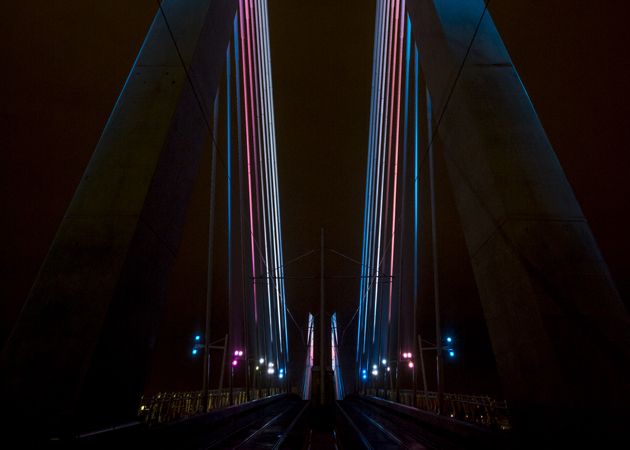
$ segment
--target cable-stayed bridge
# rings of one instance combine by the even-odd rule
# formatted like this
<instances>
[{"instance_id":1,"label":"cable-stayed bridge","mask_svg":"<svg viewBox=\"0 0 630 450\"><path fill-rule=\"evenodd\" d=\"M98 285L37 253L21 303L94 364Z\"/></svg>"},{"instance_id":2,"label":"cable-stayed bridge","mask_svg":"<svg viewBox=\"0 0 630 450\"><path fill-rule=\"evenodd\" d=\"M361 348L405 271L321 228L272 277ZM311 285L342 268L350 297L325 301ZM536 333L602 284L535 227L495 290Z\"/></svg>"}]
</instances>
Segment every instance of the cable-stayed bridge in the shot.
<instances>
[{"instance_id":1,"label":"cable-stayed bridge","mask_svg":"<svg viewBox=\"0 0 630 450\"><path fill-rule=\"evenodd\" d=\"M358 393L378 395L378 384L383 382L384 395L400 400L402 374L381 378L389 365L399 372L409 358L419 368L422 340L417 340L417 302L427 277L418 273L422 230L435 236L434 187L434 152L442 152L499 375L515 427L534 432L578 430L586 423L601 431L627 413L626 338L628 319L589 230L482 2L407 1L377 3L364 227L364 246L357 305L356 365L345 377ZM252 371L241 379L247 401L261 385L252 366L257 362L273 363L278 374L286 371L290 348L287 327L289 292L285 293L276 159L272 86L265 2L172 2L162 4L144 45L2 357L2 395L13 416L29 417L30 405L41 401L46 390L50 430L74 434L110 424L129 423L135 416L164 299L203 145L211 135L214 169L226 176L229 257L228 336L230 363L244 364ZM440 293L433 287L435 336L430 337L441 378L443 373ZM105 400L95 414L83 415L97 391ZM443 382L437 381L437 409L444 414ZM207 316L204 349L209 351L212 316ZM429 252L434 261L440 255L437 240L432 238ZM320 364L320 398L325 397L324 362ZM413 384L411 406L418 406L421 390ZM603 410L614 411L617 418L600 419ZM576 371L576 367L602 367L601 371ZM433 286L439 286L439 272L432 270ZM334 312L334 302L327 298L326 312ZM346 414L343 419L358 424L359 419ZM423 213L417 205L429 202ZM329 342L318 348L335 349Z\"/></svg>"}]
</instances>

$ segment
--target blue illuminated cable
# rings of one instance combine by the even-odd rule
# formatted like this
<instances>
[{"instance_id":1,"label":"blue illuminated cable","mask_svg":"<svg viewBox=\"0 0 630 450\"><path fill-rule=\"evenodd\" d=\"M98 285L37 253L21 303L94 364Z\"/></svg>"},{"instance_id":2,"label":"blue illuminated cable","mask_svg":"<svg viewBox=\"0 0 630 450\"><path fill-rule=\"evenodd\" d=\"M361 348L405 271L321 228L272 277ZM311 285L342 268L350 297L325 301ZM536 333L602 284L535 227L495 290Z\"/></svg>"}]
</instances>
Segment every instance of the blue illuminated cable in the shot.
<instances>
[{"instance_id":1,"label":"blue illuminated cable","mask_svg":"<svg viewBox=\"0 0 630 450\"><path fill-rule=\"evenodd\" d=\"M371 170L369 182L369 191L367 215L367 235L365 241L366 248L365 269L365 273L371 275L372 269L374 265L372 260L373 254L374 229L375 223L373 217L374 205L376 200L375 195L375 189L378 166L377 159L378 137L378 118L381 77L380 63L383 43L382 36L382 29L384 22L384 7L385 1L383 0L377 7L377 27L375 27L375 55L373 63L374 67L374 80L373 85L374 101L372 105L372 119L370 124L372 144L369 156L371 163ZM365 355L367 338L368 326L367 326L370 314L371 294L369 287L371 282L370 278L365 278L363 296L364 309L362 319L360 322L359 333L363 330L361 355Z\"/></svg>"},{"instance_id":2,"label":"blue illuminated cable","mask_svg":"<svg viewBox=\"0 0 630 450\"><path fill-rule=\"evenodd\" d=\"M232 195L230 179L231 169L231 111L230 66L231 46L229 41L228 43L226 61L226 75L227 109L227 153L228 191L228 296L229 302L232 297L232 215L231 211L232 207Z\"/></svg>"},{"instance_id":3,"label":"blue illuminated cable","mask_svg":"<svg viewBox=\"0 0 630 450\"><path fill-rule=\"evenodd\" d=\"M270 248L271 244L267 231L268 226L267 221L270 216L269 199L269 184L267 167L268 163L267 150L268 152L268 131L266 121L264 94L264 83L261 59L261 47L260 30L258 8L254 8L252 3L251 10L251 22L254 57L254 62L256 86L257 121L259 128L258 138L259 146L258 160L260 169L261 191L263 218L262 220L263 232L261 236L264 242L264 253L261 254L265 266L272 264L273 252ZM267 292L266 301L268 305L272 302L270 277L268 275L265 281ZM264 303L261 306L261 314L264 319L265 316L265 308ZM264 325L260 333L264 337L268 334Z\"/></svg>"},{"instance_id":4,"label":"blue illuminated cable","mask_svg":"<svg viewBox=\"0 0 630 450\"><path fill-rule=\"evenodd\" d=\"M363 246L363 251L360 286L359 317L358 321L359 325L357 332L358 336L357 341L357 352L356 359L359 360L359 353L361 338L361 327L363 312L363 305L368 283L366 276L369 264L367 250L367 246L369 223L368 224L369 217L372 180L372 163L373 147L374 143L373 138L373 121L375 113L376 89L375 87L377 79L377 54L379 38L379 17L378 10L380 2L377 2L377 11L375 15L375 28L373 58L372 90L371 95L370 122L370 132L368 148L368 153L365 202L364 219Z\"/></svg>"},{"instance_id":5,"label":"blue illuminated cable","mask_svg":"<svg viewBox=\"0 0 630 450\"><path fill-rule=\"evenodd\" d=\"M283 325L285 338L286 356L288 362L288 341L286 311L286 301L283 276L283 267L280 212L278 189L277 164L277 159L275 135L275 124L273 106L273 88L271 72L271 60L269 46L268 15L267 4L265 0L261 9L263 28L264 53L265 65L265 77L266 81L268 113L270 127L269 128L270 132L272 181L272 196L275 200L274 214L275 236L275 243L278 263L277 268L281 288L276 288L279 295L282 301L283 321Z\"/></svg>"},{"instance_id":6,"label":"blue illuminated cable","mask_svg":"<svg viewBox=\"0 0 630 450\"><path fill-rule=\"evenodd\" d=\"M406 42L406 48L405 87L405 99L404 122L403 161L403 171L401 209L401 215L403 220L401 224L401 229L402 235L400 240L401 244L400 256L400 270L402 273L403 252L404 250L402 246L404 235L405 216L406 212L407 176L408 118L409 100L409 77L410 55L411 31L411 24L409 16L403 11L407 19ZM401 322L402 306L400 300L402 296L400 291L398 306L398 337L397 341L398 351L398 355L400 355L400 350ZM402 290L402 282L399 278L399 290Z\"/></svg>"},{"instance_id":7,"label":"blue illuminated cable","mask_svg":"<svg viewBox=\"0 0 630 450\"><path fill-rule=\"evenodd\" d=\"M239 216L240 244L241 261L242 295L245 296L245 288L244 253L243 226L244 212L244 200L243 177L242 170L243 166L242 155L242 133L240 88L239 53L238 37L239 25L239 15L237 10L235 16L233 29L234 31L234 60L236 101L237 109L237 133L239 164L239 207L240 211ZM229 328L232 329L233 313L230 312L230 321ZM229 337L234 346L234 333ZM232 310L232 306L230 303L230 311Z\"/></svg>"},{"instance_id":8,"label":"blue illuminated cable","mask_svg":"<svg viewBox=\"0 0 630 450\"><path fill-rule=\"evenodd\" d=\"M389 117L386 105L389 105L389 86L391 71L389 62L391 53L388 49L386 53L387 57L385 63L386 71L384 81L384 87L385 95L380 95L384 100L382 104L384 115L381 122L383 127L382 138L382 167L380 183L381 183L379 212L377 240L376 250L377 249L376 265L377 275L381 270L381 261L380 257L381 247L381 241L383 230L383 206L385 182L385 165L386 153L385 143L387 139L386 134L387 125ZM375 344L377 308L378 309L379 282L380 278L376 277L375 288L374 314L372 344ZM395 2L393 2L390 14L390 23L385 35L390 37L387 44L387 48L391 48L393 44L391 25L395 19ZM395 63L392 59L392 65Z\"/></svg>"},{"instance_id":9,"label":"blue illuminated cable","mask_svg":"<svg viewBox=\"0 0 630 450\"><path fill-rule=\"evenodd\" d=\"M417 301L418 289L418 162L418 79L419 75L418 54L417 44L415 44L415 95L415 121L414 125L415 131L415 142L414 147L415 158L414 195L414 205L415 209L414 222L414 301ZM415 322L415 315L413 319ZM413 338L415 341L415 336Z\"/></svg>"},{"instance_id":10,"label":"blue illuminated cable","mask_svg":"<svg viewBox=\"0 0 630 450\"><path fill-rule=\"evenodd\" d=\"M379 96L376 130L377 135L375 160L376 162L376 172L374 192L374 207L371 258L371 264L375 276L374 283L374 288L370 294L373 299L370 303L375 307L370 308L374 323L370 332L370 340L373 347L375 338L375 331L378 303L379 272L380 270L379 260L380 254L380 228L383 221L379 217L379 204L382 213L382 186L384 175L381 162L383 151L383 142L384 118L383 111L385 110L384 105L386 103L385 94L387 91L388 54L389 28L391 12L386 2L383 2L383 10L381 47ZM379 183L381 186L381 195L378 194L378 189ZM366 333L369 329L366 323ZM370 350L373 354L373 348Z\"/></svg>"},{"instance_id":11,"label":"blue illuminated cable","mask_svg":"<svg viewBox=\"0 0 630 450\"><path fill-rule=\"evenodd\" d=\"M383 65L385 60L384 49L386 45L387 7L386 1L382 0L380 11L380 22L378 31L379 37L379 45L377 61L377 75L376 92L375 113L374 121L372 125L374 132L374 141L372 159L373 163L370 208L370 215L369 220L370 224L368 246L368 262L370 273L376 275L375 270L377 270L375 259L376 250L375 246L376 240L376 234L378 203L378 186L380 174L380 129L379 125L381 121L382 101ZM364 317L363 332L363 352L365 354L368 341L372 341L372 334L368 322L373 315L372 306L375 300L374 289L368 289L368 294L366 297L366 309ZM370 283L373 280L368 279Z\"/></svg>"}]
</instances>

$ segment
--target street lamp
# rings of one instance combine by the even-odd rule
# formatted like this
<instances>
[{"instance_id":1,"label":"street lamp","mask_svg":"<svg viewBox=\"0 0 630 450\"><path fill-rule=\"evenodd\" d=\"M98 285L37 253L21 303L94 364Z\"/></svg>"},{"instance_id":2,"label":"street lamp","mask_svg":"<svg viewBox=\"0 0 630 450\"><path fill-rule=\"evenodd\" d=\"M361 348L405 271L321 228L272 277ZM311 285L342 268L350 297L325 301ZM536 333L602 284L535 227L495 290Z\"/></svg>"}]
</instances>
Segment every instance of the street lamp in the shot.
<instances>
[{"instance_id":1,"label":"street lamp","mask_svg":"<svg viewBox=\"0 0 630 450\"><path fill-rule=\"evenodd\" d=\"M193 344L192 355L197 355L201 349L205 349L205 358L203 370L203 382L202 395L204 399L204 406L203 410L207 411L209 407L208 404L208 391L210 360L209 349L218 349L223 350L223 361L221 366L221 370L219 386L219 392L222 392L223 382L223 376L225 371L228 339L228 335L226 334L225 338L208 344L208 339L205 339L206 344L201 344L201 335L195 335ZM223 340L225 345L221 346L213 345Z\"/></svg>"},{"instance_id":2,"label":"street lamp","mask_svg":"<svg viewBox=\"0 0 630 450\"><path fill-rule=\"evenodd\" d=\"M415 385L415 367L414 362L411 360L413 356L411 352L408 352L403 354L403 358L410 361L408 361L408 367L413 370L412 371L412 385ZM415 404L415 398L414 400L414 406Z\"/></svg>"},{"instance_id":3,"label":"street lamp","mask_svg":"<svg viewBox=\"0 0 630 450\"><path fill-rule=\"evenodd\" d=\"M200 340L201 336L200 335L196 335L195 337L195 341L194 346L192 350L192 354L195 355L198 353L199 349L201 349L205 348L205 345L201 344L200 345Z\"/></svg>"},{"instance_id":4,"label":"street lamp","mask_svg":"<svg viewBox=\"0 0 630 450\"><path fill-rule=\"evenodd\" d=\"M237 366L239 360L245 360L246 362L246 357L243 359L244 351L236 349L238 350L234 350L234 358L231 367L231 371L230 386L233 386L233 382L234 370ZM234 394L230 393L230 405L234 404L233 403L233 395ZM247 386L248 372L246 368L245 378L246 376L246 385ZM246 394L248 400L249 398L249 393L247 387L246 388ZM246 367L247 368L247 363Z\"/></svg>"},{"instance_id":5,"label":"street lamp","mask_svg":"<svg viewBox=\"0 0 630 450\"><path fill-rule=\"evenodd\" d=\"M420 350L420 354L423 378L425 395L425 401L428 406L427 390L424 363L422 356L422 350L438 350L437 364L438 376L437 378L438 382L438 405L439 413L443 414L443 385L440 370L441 353L447 350L450 357L455 357L455 353L452 345L454 340L449 336L446 337L447 344L442 346L438 349L437 345L425 340L421 339L420 335L418 335L418 339ZM423 341L432 345L432 347L422 347L422 341Z\"/></svg>"}]
</instances>

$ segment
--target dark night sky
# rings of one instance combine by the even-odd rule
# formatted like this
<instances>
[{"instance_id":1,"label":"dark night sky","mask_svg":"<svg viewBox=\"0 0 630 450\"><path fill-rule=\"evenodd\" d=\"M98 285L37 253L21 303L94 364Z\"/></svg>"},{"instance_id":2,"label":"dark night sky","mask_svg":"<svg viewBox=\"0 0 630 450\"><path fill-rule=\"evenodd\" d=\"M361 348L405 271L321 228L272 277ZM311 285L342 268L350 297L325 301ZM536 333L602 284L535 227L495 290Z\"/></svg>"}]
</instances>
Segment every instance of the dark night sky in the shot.
<instances>
[{"instance_id":1,"label":"dark night sky","mask_svg":"<svg viewBox=\"0 0 630 450\"><path fill-rule=\"evenodd\" d=\"M85 0L72 2L4 2L0 19L0 39L2 43L0 165L0 347L6 341L103 129L156 12L155 1L134 2ZM269 8L284 258L286 262L318 246L320 226L327 230L327 246L358 260L361 256L375 1L364 0L304 2L269 0ZM628 60L626 28L627 8L622 2L493 0L488 8L611 270L626 304L630 296L630 265L626 256L630 249L627 226L630 185L627 174L628 108L630 97L626 79ZM150 389L193 389L200 377L197 363L187 356L190 335L203 325L201 307L205 300L207 198L201 181L191 200L190 224L186 226L158 341ZM286 284L287 304L302 327L309 311L317 310L317 281L293 281ZM348 280L330 282L326 297L337 306L341 327L346 325L358 302L358 283ZM287 269L287 275L317 275L318 261L314 255ZM331 271L355 275L357 267L329 254ZM299 334L291 324L292 344L299 348ZM209 171L208 157L202 161L200 176Z\"/></svg>"}]
</instances>

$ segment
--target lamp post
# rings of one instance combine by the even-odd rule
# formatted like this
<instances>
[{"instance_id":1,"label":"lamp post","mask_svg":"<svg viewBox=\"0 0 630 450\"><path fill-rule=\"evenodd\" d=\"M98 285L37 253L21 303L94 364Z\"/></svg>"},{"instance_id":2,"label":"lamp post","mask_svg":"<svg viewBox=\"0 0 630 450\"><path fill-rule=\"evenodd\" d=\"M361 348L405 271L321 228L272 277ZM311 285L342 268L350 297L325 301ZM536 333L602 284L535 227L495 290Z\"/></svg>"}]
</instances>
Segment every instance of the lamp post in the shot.
<instances>
[{"instance_id":1,"label":"lamp post","mask_svg":"<svg viewBox=\"0 0 630 450\"><path fill-rule=\"evenodd\" d=\"M403 352L402 355L403 360L408 362L407 363L409 368L412 369L412 386L415 382L415 369L414 364L412 358L413 356L411 352ZM399 401L399 397L398 388L397 391L397 401ZM412 406L415 406L415 399L414 397L412 404ZM398 383L397 381L397 385L398 387Z\"/></svg>"},{"instance_id":2,"label":"lamp post","mask_svg":"<svg viewBox=\"0 0 630 450\"><path fill-rule=\"evenodd\" d=\"M210 361L209 349L223 349L223 360L221 368L221 372L219 386L219 394L221 395L223 384L223 378L225 370L226 358L227 351L228 335L226 334L223 346L218 346L212 345L218 341L208 345L201 344L201 335L195 335L194 346L192 352L193 356L198 354L199 350L204 349L204 355L206 355L203 373L203 383L202 394L204 401L203 411L206 412L209 410L208 399L208 392ZM207 342L207 338L206 340L203 342Z\"/></svg>"},{"instance_id":3,"label":"lamp post","mask_svg":"<svg viewBox=\"0 0 630 450\"><path fill-rule=\"evenodd\" d=\"M365 394L365 392L367 381L368 376L367 373L367 369L362 369L361 376L361 380L360 384L361 388L360 390L361 394Z\"/></svg>"},{"instance_id":4,"label":"lamp post","mask_svg":"<svg viewBox=\"0 0 630 450\"><path fill-rule=\"evenodd\" d=\"M274 378L273 377L275 373L275 366L273 362L269 362L268 365L267 369L268 379L270 380L269 385L269 389L273 389L273 382Z\"/></svg>"},{"instance_id":5,"label":"lamp post","mask_svg":"<svg viewBox=\"0 0 630 450\"><path fill-rule=\"evenodd\" d=\"M281 367L278 371L278 377L280 381L279 382L280 392L282 392L284 388L284 382L285 370L282 368Z\"/></svg>"},{"instance_id":6,"label":"lamp post","mask_svg":"<svg viewBox=\"0 0 630 450\"><path fill-rule=\"evenodd\" d=\"M451 337L447 337L446 340L447 344L439 346L428 341L421 339L421 335L418 335L418 339L420 351L421 365L423 376L425 400L428 407L428 402L426 380L425 370L422 352L425 350L439 350L437 352L438 396L438 414L443 414L443 398L444 394L443 385L443 370L441 370L442 354L444 350L448 350L450 358L455 356L455 352L452 347L452 343L453 341ZM433 346L423 348L422 344L423 341Z\"/></svg>"},{"instance_id":7,"label":"lamp post","mask_svg":"<svg viewBox=\"0 0 630 450\"><path fill-rule=\"evenodd\" d=\"M258 366L256 366L256 372L258 376L259 397L259 399L262 395L263 383L263 378L262 374L263 366L265 362L265 358L260 358L258 361Z\"/></svg>"},{"instance_id":8,"label":"lamp post","mask_svg":"<svg viewBox=\"0 0 630 450\"><path fill-rule=\"evenodd\" d=\"M376 396L378 396L377 389L376 385L377 386L376 382L378 378L378 367L377 365L373 365L372 370L372 378L374 394Z\"/></svg>"},{"instance_id":9,"label":"lamp post","mask_svg":"<svg viewBox=\"0 0 630 450\"><path fill-rule=\"evenodd\" d=\"M387 379L388 371L387 360L382 358L381 363L383 366L383 380L384 384L383 385L384 389L383 398L387 398Z\"/></svg>"},{"instance_id":10,"label":"lamp post","mask_svg":"<svg viewBox=\"0 0 630 450\"><path fill-rule=\"evenodd\" d=\"M237 367L238 363L239 360L243 360L244 351L240 350L235 350L234 353L234 357L231 365L230 392L230 406L232 406L234 402L233 399L233 394L232 390L233 384L234 369ZM247 371L246 373L246 377L248 377ZM246 359L245 357L245 361L247 362Z\"/></svg>"}]
</instances>

